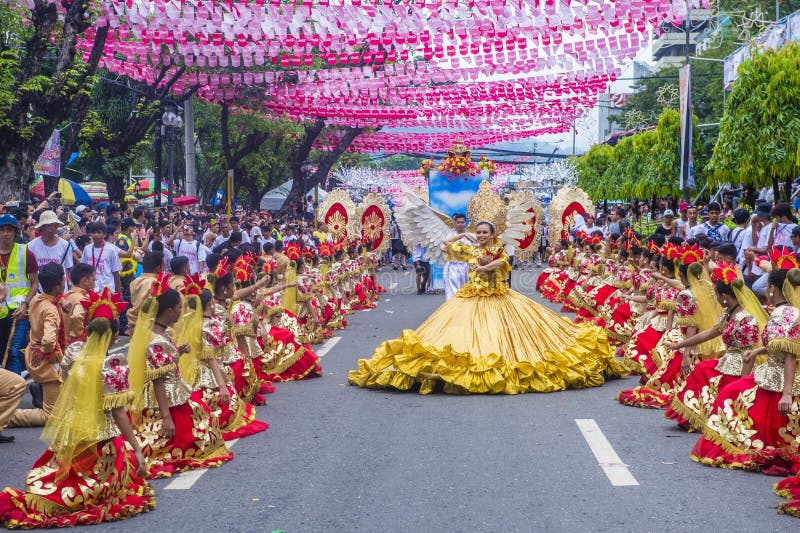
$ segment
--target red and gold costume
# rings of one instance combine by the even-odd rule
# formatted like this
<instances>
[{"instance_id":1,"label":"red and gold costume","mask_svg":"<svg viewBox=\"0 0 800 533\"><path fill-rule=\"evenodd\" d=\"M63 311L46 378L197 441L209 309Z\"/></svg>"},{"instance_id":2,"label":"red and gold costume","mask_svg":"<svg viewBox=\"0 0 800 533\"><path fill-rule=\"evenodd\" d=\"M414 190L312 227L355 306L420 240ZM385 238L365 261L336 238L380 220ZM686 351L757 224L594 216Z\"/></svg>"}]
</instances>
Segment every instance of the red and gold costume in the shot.
<instances>
[{"instance_id":1,"label":"red and gold costume","mask_svg":"<svg viewBox=\"0 0 800 533\"><path fill-rule=\"evenodd\" d=\"M131 446L121 434L112 417L112 411L126 408L132 398L125 356L121 354L107 355L111 333L107 326L104 331L99 329L90 335L85 343L80 341L71 344L71 354L80 356L64 360L62 370L67 376L62 387L62 394L54 408L53 417L45 428L43 438L51 445L34 464L26 479L26 492L8 488L0 493L0 519L7 528L45 528L95 524L127 518L153 509L155 505L152 488L145 479L137 475L137 464ZM90 293L86 302L87 317L113 320L124 308L118 297L111 297L106 288L102 295Z\"/></svg>"},{"instance_id":2,"label":"red and gold costume","mask_svg":"<svg viewBox=\"0 0 800 533\"><path fill-rule=\"evenodd\" d=\"M800 371L792 377L792 405L788 416L779 413L778 406L784 386L784 360L787 354L795 358L800 352L800 310L787 304L777 307L771 314L762 334L762 341L768 352L766 363L757 366L752 374L737 379L720 390L712 407L701 437L693 448L691 458L706 465L755 470L771 467L796 473L800 468Z\"/></svg>"},{"instance_id":3,"label":"red and gold costume","mask_svg":"<svg viewBox=\"0 0 800 533\"><path fill-rule=\"evenodd\" d=\"M756 347L760 344L758 321L740 306L723 314L714 327L719 331L725 348L724 353L719 359L710 359L697 363L692 371L686 378L682 387L678 388L671 402L671 407L665 415L682 425L687 425L696 430L702 429L712 411L712 406L720 390L741 377L744 364L743 352Z\"/></svg>"},{"instance_id":4,"label":"red and gold costume","mask_svg":"<svg viewBox=\"0 0 800 533\"><path fill-rule=\"evenodd\" d=\"M233 455L225 444L216 418L212 417L208 406L191 398L191 388L182 378L177 365L179 354L176 346L168 336L153 332L145 352L146 361L144 403L138 428L137 437L148 461L149 476L153 478L170 476L174 473L196 468L216 467L232 459ZM175 426L174 438L163 437L163 418L155 395L154 380L163 380L169 405L169 414Z\"/></svg>"}]
</instances>

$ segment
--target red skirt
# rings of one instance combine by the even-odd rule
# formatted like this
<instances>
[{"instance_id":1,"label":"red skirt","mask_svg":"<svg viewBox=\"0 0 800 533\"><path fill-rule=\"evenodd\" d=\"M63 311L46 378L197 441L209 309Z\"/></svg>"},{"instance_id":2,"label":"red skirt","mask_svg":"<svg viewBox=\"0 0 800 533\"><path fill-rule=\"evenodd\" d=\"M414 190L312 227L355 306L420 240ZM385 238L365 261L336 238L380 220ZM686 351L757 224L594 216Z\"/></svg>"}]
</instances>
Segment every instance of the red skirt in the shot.
<instances>
[{"instance_id":1,"label":"red skirt","mask_svg":"<svg viewBox=\"0 0 800 533\"><path fill-rule=\"evenodd\" d=\"M677 389L671 401L671 406L665 414L666 417L674 420L683 427L697 431L702 431L712 410L714 402L720 390L729 384L741 378L738 376L731 376L723 374L716 370L718 359L710 359L696 364L691 372L685 379L682 386Z\"/></svg>"},{"instance_id":2,"label":"red skirt","mask_svg":"<svg viewBox=\"0 0 800 533\"><path fill-rule=\"evenodd\" d=\"M658 409L667 409L677 389L681 387L684 381L681 369L683 358L682 352L669 350L666 344L683 339L683 333L678 329L674 329L666 334L654 350L659 352L659 357L662 361L661 365L654 374L650 377L645 385L629 390L620 391L617 398L622 404L636 407Z\"/></svg>"},{"instance_id":3,"label":"red skirt","mask_svg":"<svg viewBox=\"0 0 800 533\"><path fill-rule=\"evenodd\" d=\"M625 358L633 362L640 367L643 374L648 378L656 372L661 362L657 357L654 357L654 349L664 334L664 331L660 331L652 326L652 324L648 324L643 330L635 333L631 338L628 345L625 350Z\"/></svg>"},{"instance_id":4,"label":"red skirt","mask_svg":"<svg viewBox=\"0 0 800 533\"><path fill-rule=\"evenodd\" d=\"M163 420L159 409L145 409L142 413L142 420L137 432L137 439L148 462L149 478L170 477L173 473L199 468L217 467L233 458L233 454L226 446L222 437L217 420L211 416L209 409L205 404L191 399L184 404L170 408L170 414L175 427L175 436L171 439L162 436Z\"/></svg>"},{"instance_id":5,"label":"red skirt","mask_svg":"<svg viewBox=\"0 0 800 533\"><path fill-rule=\"evenodd\" d=\"M90 525L124 519L154 509L156 504L153 491L146 479L136 476L136 459L126 440L121 435L99 443L79 456L65 475L58 467L52 451L48 449L34 464L26 479L28 489L24 492L9 487L0 493L0 520L7 528L14 529L69 527L80 525Z\"/></svg>"},{"instance_id":6,"label":"red skirt","mask_svg":"<svg viewBox=\"0 0 800 533\"><path fill-rule=\"evenodd\" d=\"M776 484L775 489L776 494L788 500L779 504L778 509L779 512L800 518L800 476L796 475L785 479Z\"/></svg>"},{"instance_id":7,"label":"red skirt","mask_svg":"<svg viewBox=\"0 0 800 533\"><path fill-rule=\"evenodd\" d=\"M752 374L734 381L720 390L702 434L691 453L692 459L710 466L764 471L778 475L789 475L794 465L800 464L797 444L800 440L800 428L795 425L790 426L788 416L779 414L778 409L781 393L759 388ZM800 413L800 398L795 398L795 412Z\"/></svg>"},{"instance_id":8,"label":"red skirt","mask_svg":"<svg viewBox=\"0 0 800 533\"><path fill-rule=\"evenodd\" d=\"M256 420L256 410L253 405L243 402L232 388L227 386L231 401L226 405L221 405L219 398L219 390L210 388L205 388L194 391L190 398L199 403L204 403L209 409L212 416L217 419L223 439L227 441L252 435L264 431L269 428L269 424L262 421Z\"/></svg>"},{"instance_id":9,"label":"red skirt","mask_svg":"<svg viewBox=\"0 0 800 533\"><path fill-rule=\"evenodd\" d=\"M293 333L287 329L274 326L269 331L271 349L269 350L277 366L267 376L269 380L277 382L301 380L322 375L320 360L309 344L302 345L297 342Z\"/></svg>"}]
</instances>

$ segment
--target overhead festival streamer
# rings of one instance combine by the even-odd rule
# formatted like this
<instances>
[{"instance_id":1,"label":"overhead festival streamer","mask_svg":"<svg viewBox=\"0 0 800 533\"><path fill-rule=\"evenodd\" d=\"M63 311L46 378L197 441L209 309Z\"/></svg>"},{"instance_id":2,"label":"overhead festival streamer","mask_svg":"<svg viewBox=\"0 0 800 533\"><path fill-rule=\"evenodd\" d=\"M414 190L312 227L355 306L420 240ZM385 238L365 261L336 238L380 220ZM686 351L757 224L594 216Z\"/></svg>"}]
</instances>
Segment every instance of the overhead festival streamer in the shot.
<instances>
[{"instance_id":1,"label":"overhead festival streamer","mask_svg":"<svg viewBox=\"0 0 800 533\"><path fill-rule=\"evenodd\" d=\"M472 147L568 131L639 52L663 22L681 24L689 8L707 8L707 2L699 0L405 0L390 3L377 0L301 0L288 4L278 0L97 0L97 22L78 43L86 56L91 49L96 27L110 26L101 65L114 73L153 83L165 68L171 74L182 68L184 73L172 89L178 94L197 86L199 96L213 102L229 101L253 113L302 121L324 119L328 126L382 128L447 129L450 142L455 131ZM390 131L361 136L353 148L363 152L440 151L448 145L441 135L394 133Z\"/></svg>"}]
</instances>

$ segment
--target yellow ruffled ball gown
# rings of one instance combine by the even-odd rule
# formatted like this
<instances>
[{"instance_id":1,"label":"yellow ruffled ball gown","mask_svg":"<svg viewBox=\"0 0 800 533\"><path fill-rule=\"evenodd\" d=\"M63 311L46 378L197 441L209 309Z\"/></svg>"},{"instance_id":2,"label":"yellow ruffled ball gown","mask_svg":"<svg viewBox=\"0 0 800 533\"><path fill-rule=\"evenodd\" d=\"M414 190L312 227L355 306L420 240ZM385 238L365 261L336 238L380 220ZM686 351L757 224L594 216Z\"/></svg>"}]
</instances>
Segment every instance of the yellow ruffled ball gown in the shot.
<instances>
[{"instance_id":1,"label":"yellow ruffled ball gown","mask_svg":"<svg viewBox=\"0 0 800 533\"><path fill-rule=\"evenodd\" d=\"M508 257L500 246L483 247L454 243L447 246L447 253L456 260L469 262L470 267L469 280L455 295L438 308L416 331L404 330L399 338L383 342L375 351L372 358L359 360L358 369L349 372L348 382L352 385L371 388L408 390L418 385L421 394L431 393L440 381L447 393L478 393L511 394L530 392L546 392L603 385L605 378L625 375L627 371L614 356L603 329L587 324L576 324L511 289L505 281L510 270ZM481 257L502 259L505 264L492 272L476 272Z\"/></svg>"}]
</instances>

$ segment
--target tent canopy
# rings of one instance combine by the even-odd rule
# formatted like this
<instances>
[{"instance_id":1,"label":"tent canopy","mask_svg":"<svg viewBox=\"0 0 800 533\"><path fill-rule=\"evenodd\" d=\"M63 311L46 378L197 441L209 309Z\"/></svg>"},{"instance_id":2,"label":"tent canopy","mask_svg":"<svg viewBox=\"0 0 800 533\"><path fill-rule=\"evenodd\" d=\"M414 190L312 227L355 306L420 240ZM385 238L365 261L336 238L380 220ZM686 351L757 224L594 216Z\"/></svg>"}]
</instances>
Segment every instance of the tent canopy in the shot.
<instances>
[{"instance_id":1,"label":"tent canopy","mask_svg":"<svg viewBox=\"0 0 800 533\"><path fill-rule=\"evenodd\" d=\"M281 209L293 186L293 180L289 180L281 185L267 192L261 199L259 208L262 210L276 211ZM326 197L327 192L320 188L318 190L318 198L320 202ZM308 193L313 195L313 189Z\"/></svg>"}]
</instances>

